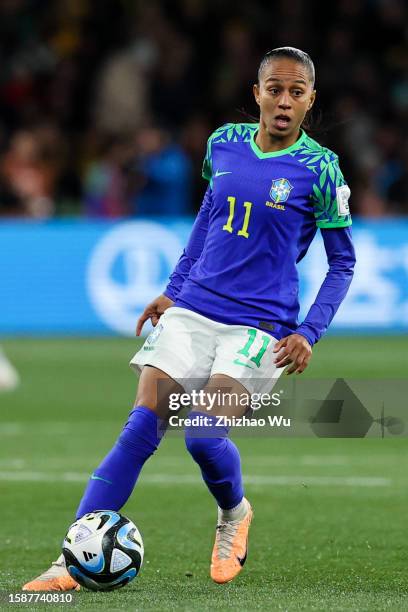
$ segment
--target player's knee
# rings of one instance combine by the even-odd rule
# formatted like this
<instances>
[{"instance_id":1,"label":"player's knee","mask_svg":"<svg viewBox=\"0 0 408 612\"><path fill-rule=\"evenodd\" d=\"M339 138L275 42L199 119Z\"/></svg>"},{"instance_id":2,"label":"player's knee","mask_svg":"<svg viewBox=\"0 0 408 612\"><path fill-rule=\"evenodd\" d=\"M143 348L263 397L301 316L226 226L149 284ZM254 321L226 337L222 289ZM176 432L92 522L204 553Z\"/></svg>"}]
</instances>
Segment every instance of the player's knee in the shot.
<instances>
[{"instance_id":1,"label":"player's knee","mask_svg":"<svg viewBox=\"0 0 408 612\"><path fill-rule=\"evenodd\" d=\"M228 435L228 428L217 425L217 418L206 415L204 422L202 413L192 411L189 415L191 425L185 427L185 441L187 449L195 461L199 463L212 460L222 453L228 443L227 437Z\"/></svg>"},{"instance_id":2,"label":"player's knee","mask_svg":"<svg viewBox=\"0 0 408 612\"><path fill-rule=\"evenodd\" d=\"M195 437L191 437L186 433L185 439L186 447L188 451L195 461L199 463L206 460L210 456L212 456L212 449L219 444L219 440L204 438Z\"/></svg>"},{"instance_id":3,"label":"player's knee","mask_svg":"<svg viewBox=\"0 0 408 612\"><path fill-rule=\"evenodd\" d=\"M205 462L212 461L220 454L222 453L228 443L227 439L224 437L198 437L196 432L195 434L190 432L186 428L185 435L185 442L187 450L195 461L200 464Z\"/></svg>"},{"instance_id":4,"label":"player's knee","mask_svg":"<svg viewBox=\"0 0 408 612\"><path fill-rule=\"evenodd\" d=\"M130 412L128 419L124 426L116 444L125 449L132 454L145 456L146 458L153 454L157 448L163 435L164 429L162 432L160 426L160 421L154 412L144 407L138 407Z\"/></svg>"}]
</instances>

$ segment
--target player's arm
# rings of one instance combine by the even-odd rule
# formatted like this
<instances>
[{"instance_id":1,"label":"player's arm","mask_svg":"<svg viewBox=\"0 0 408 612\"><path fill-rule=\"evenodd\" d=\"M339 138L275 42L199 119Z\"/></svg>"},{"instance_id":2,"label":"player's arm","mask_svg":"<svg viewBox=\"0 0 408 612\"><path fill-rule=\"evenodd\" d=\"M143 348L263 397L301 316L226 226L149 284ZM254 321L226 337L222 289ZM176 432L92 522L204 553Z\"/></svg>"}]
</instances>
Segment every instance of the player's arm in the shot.
<instances>
[{"instance_id":1,"label":"player's arm","mask_svg":"<svg viewBox=\"0 0 408 612\"><path fill-rule=\"evenodd\" d=\"M204 245L208 230L209 214L212 204L213 195L212 190L212 141L217 132L216 130L210 137L207 142L206 153L203 162L202 173L202 177L209 182L204 198L197 217L195 221L189 241L180 258L173 272L170 277L169 282L164 292L164 296L170 299L174 302L190 272L192 266L198 259L203 251Z\"/></svg>"},{"instance_id":2,"label":"player's arm","mask_svg":"<svg viewBox=\"0 0 408 612\"><path fill-rule=\"evenodd\" d=\"M321 231L329 265L329 269L316 298L305 319L295 333L280 340L274 347L274 351L278 353L275 362L278 368L290 364L287 374L303 372L311 359L312 347L325 332L346 295L352 279L356 259L352 241L351 224L351 218L348 203L350 192L339 167L336 155L329 162L321 167L322 172L313 188L314 213L317 225Z\"/></svg>"},{"instance_id":3,"label":"player's arm","mask_svg":"<svg viewBox=\"0 0 408 612\"><path fill-rule=\"evenodd\" d=\"M320 338L324 334L345 297L352 281L355 262L355 255L350 226L345 228L321 229L329 266L329 269L316 298L303 322L298 328L295 333L283 339L275 345L275 352L282 350L276 362L277 368L292 364L287 370L287 374L303 372L311 358L312 347Z\"/></svg>"},{"instance_id":4,"label":"player's arm","mask_svg":"<svg viewBox=\"0 0 408 612\"><path fill-rule=\"evenodd\" d=\"M201 255L208 230L209 213L212 202L212 192L210 186L208 186L201 206L193 227L188 243L169 278L169 282L163 294L154 299L145 309L138 321L135 335L139 336L146 321L150 319L153 326L155 326L166 309L173 305L176 298L189 274L191 267Z\"/></svg>"},{"instance_id":5,"label":"player's arm","mask_svg":"<svg viewBox=\"0 0 408 612\"><path fill-rule=\"evenodd\" d=\"M208 140L202 171L202 175L209 183L208 187L205 193L204 198L192 230L189 241L169 279L169 282L164 292L149 304L139 319L136 330L136 335L140 335L143 326L146 320L150 319L154 327L166 309L172 306L184 283L188 276L192 266L198 260L203 250L208 230L209 214L212 203L212 141L217 132L216 130Z\"/></svg>"},{"instance_id":6,"label":"player's arm","mask_svg":"<svg viewBox=\"0 0 408 612\"><path fill-rule=\"evenodd\" d=\"M169 282L163 294L174 301L179 293L184 283L188 276L192 266L198 259L202 253L208 230L209 214L212 202L212 191L210 186L208 186L201 206L193 227L188 243L183 252L172 274L170 275Z\"/></svg>"},{"instance_id":7,"label":"player's arm","mask_svg":"<svg viewBox=\"0 0 408 612\"><path fill-rule=\"evenodd\" d=\"M312 305L304 321L296 331L301 334L308 340L311 345L315 344L326 331L347 293L353 276L356 259L352 238L351 226L342 228L322 229L321 231L327 256L329 267L325 280L322 284L315 301Z\"/></svg>"}]
</instances>

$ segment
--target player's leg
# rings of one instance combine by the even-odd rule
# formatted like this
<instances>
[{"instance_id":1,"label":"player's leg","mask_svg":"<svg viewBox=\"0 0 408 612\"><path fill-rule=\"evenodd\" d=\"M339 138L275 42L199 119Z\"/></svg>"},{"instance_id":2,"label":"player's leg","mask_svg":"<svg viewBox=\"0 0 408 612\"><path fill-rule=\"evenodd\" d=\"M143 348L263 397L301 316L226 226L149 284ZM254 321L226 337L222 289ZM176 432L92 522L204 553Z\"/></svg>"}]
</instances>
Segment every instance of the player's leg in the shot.
<instances>
[{"instance_id":1,"label":"player's leg","mask_svg":"<svg viewBox=\"0 0 408 612\"><path fill-rule=\"evenodd\" d=\"M178 381L185 379L191 371L208 377L212 362L206 354L209 334L201 318L186 310L172 307L163 314L159 322L130 363L139 370L142 368L135 405L115 445L92 475L77 511L77 518L96 509L120 510L131 494L144 463L156 451L165 430L165 424L169 414L169 394L183 393L183 388Z\"/></svg>"},{"instance_id":2,"label":"player's leg","mask_svg":"<svg viewBox=\"0 0 408 612\"><path fill-rule=\"evenodd\" d=\"M232 580L241 570L246 559L248 532L252 517L251 506L244 496L239 452L236 446L228 437L228 427L217 425L218 416L243 416L248 408L250 398L249 393L269 393L283 369L277 370L274 364L273 346L278 341L269 335L243 326L227 326L218 324L216 357L212 369L212 375L205 391L221 398L230 396L237 399L236 403L223 402L216 404L209 413L205 406L199 408L199 412L206 413L211 426L202 429L192 428L186 429L186 444L195 461L199 464L204 480L217 502L218 508L218 517L216 535L211 564L211 578L220 584Z\"/></svg>"},{"instance_id":3,"label":"player's leg","mask_svg":"<svg viewBox=\"0 0 408 612\"><path fill-rule=\"evenodd\" d=\"M105 509L119 511L131 495L143 466L149 457L156 451L165 432L165 421L168 415L168 394L177 392L181 394L182 388L166 374L155 367L145 366L141 374L135 404L114 446L91 476L76 513L76 518L80 518L85 514L96 509ZM167 381L165 394L161 393L160 381Z\"/></svg>"},{"instance_id":4,"label":"player's leg","mask_svg":"<svg viewBox=\"0 0 408 612\"><path fill-rule=\"evenodd\" d=\"M146 340L143 346L130 363L136 370L142 370L135 405L116 444L91 477L77 511L77 517L97 509L108 509L119 510L131 494L144 463L153 454L160 442L164 428L159 426L167 418L169 411L169 393L179 393L183 390L176 381L186 379L191 372L195 372L198 377L208 378L211 369L213 349L209 345L211 334L203 323L203 318L183 309L170 307L162 316L159 323ZM65 568L64 560L61 555L46 573L23 586L24 590L66 590L75 588L76 584L68 574Z\"/></svg>"},{"instance_id":5,"label":"player's leg","mask_svg":"<svg viewBox=\"0 0 408 612\"><path fill-rule=\"evenodd\" d=\"M144 367L141 374L135 404L119 437L111 450L91 476L76 513L76 519L97 509L120 510L132 493L143 465L158 447L164 432L163 424L168 416L168 393L181 392L182 388L164 372L154 367ZM78 584L67 572L62 554L47 571L23 586L23 590L36 591L60 590L64 591L78 588Z\"/></svg>"},{"instance_id":6,"label":"player's leg","mask_svg":"<svg viewBox=\"0 0 408 612\"><path fill-rule=\"evenodd\" d=\"M213 375L203 391L213 394L213 397L220 397L224 394L236 395L243 400L227 405L216 405L208 412L205 405L189 414L193 417L205 414L207 426L203 427L188 427L185 432L186 446L193 458L198 463L204 481L217 502L218 510L216 537L211 560L211 576L215 582L222 583L229 582L240 572L246 560L248 533L252 517L252 509L248 501L244 496L240 456L237 446L228 437L229 427L218 423L220 416L240 418L248 411L248 392L240 382L223 375Z\"/></svg>"}]
</instances>

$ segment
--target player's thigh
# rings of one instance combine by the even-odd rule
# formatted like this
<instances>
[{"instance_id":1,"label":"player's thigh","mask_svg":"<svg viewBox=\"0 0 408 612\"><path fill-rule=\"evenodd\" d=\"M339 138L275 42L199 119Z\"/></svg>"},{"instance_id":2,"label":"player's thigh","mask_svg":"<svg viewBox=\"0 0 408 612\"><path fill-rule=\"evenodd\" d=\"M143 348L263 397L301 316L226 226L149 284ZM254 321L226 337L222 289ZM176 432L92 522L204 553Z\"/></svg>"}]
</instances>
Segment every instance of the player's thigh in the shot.
<instances>
[{"instance_id":1,"label":"player's thigh","mask_svg":"<svg viewBox=\"0 0 408 612\"><path fill-rule=\"evenodd\" d=\"M222 374L231 378L238 382L250 393L270 393L284 368L276 368L274 361L276 356L273 349L278 340L269 334L255 328L237 325L219 325L217 336L217 345L215 358L211 370L211 375Z\"/></svg>"},{"instance_id":2,"label":"player's thigh","mask_svg":"<svg viewBox=\"0 0 408 612\"><path fill-rule=\"evenodd\" d=\"M213 416L241 417L250 410L250 394L242 383L230 377L223 374L214 374L209 379L203 390L202 401L198 406L197 411Z\"/></svg>"},{"instance_id":3,"label":"player's thigh","mask_svg":"<svg viewBox=\"0 0 408 612\"><path fill-rule=\"evenodd\" d=\"M175 393L179 394L183 393L183 387L162 370L151 366L144 366L140 375L135 404L137 406L142 406L150 408L154 412L162 419L167 420L170 414L169 405L169 398L171 394Z\"/></svg>"},{"instance_id":4,"label":"player's thigh","mask_svg":"<svg viewBox=\"0 0 408 612\"><path fill-rule=\"evenodd\" d=\"M209 378L215 352L215 343L216 335L214 329L215 323L193 312L183 308L171 307L165 311L155 328L146 339L143 345L130 362L132 368L140 372L146 366L151 366L159 370L178 383L187 391L193 388L201 388ZM146 374L149 381L152 375Z\"/></svg>"}]
</instances>

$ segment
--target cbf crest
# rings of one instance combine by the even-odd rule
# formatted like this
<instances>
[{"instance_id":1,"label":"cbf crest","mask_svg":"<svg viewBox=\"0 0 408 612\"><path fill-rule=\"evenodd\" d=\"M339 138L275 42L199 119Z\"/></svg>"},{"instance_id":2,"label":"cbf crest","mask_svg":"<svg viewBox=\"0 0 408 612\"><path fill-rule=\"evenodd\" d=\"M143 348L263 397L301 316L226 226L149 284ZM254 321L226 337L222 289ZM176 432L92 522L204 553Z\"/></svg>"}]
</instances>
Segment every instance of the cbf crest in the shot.
<instances>
[{"instance_id":1,"label":"cbf crest","mask_svg":"<svg viewBox=\"0 0 408 612\"><path fill-rule=\"evenodd\" d=\"M294 188L286 178L281 178L279 179L273 179L272 184L270 191L270 196L274 203L281 203L287 201L291 191Z\"/></svg>"}]
</instances>

